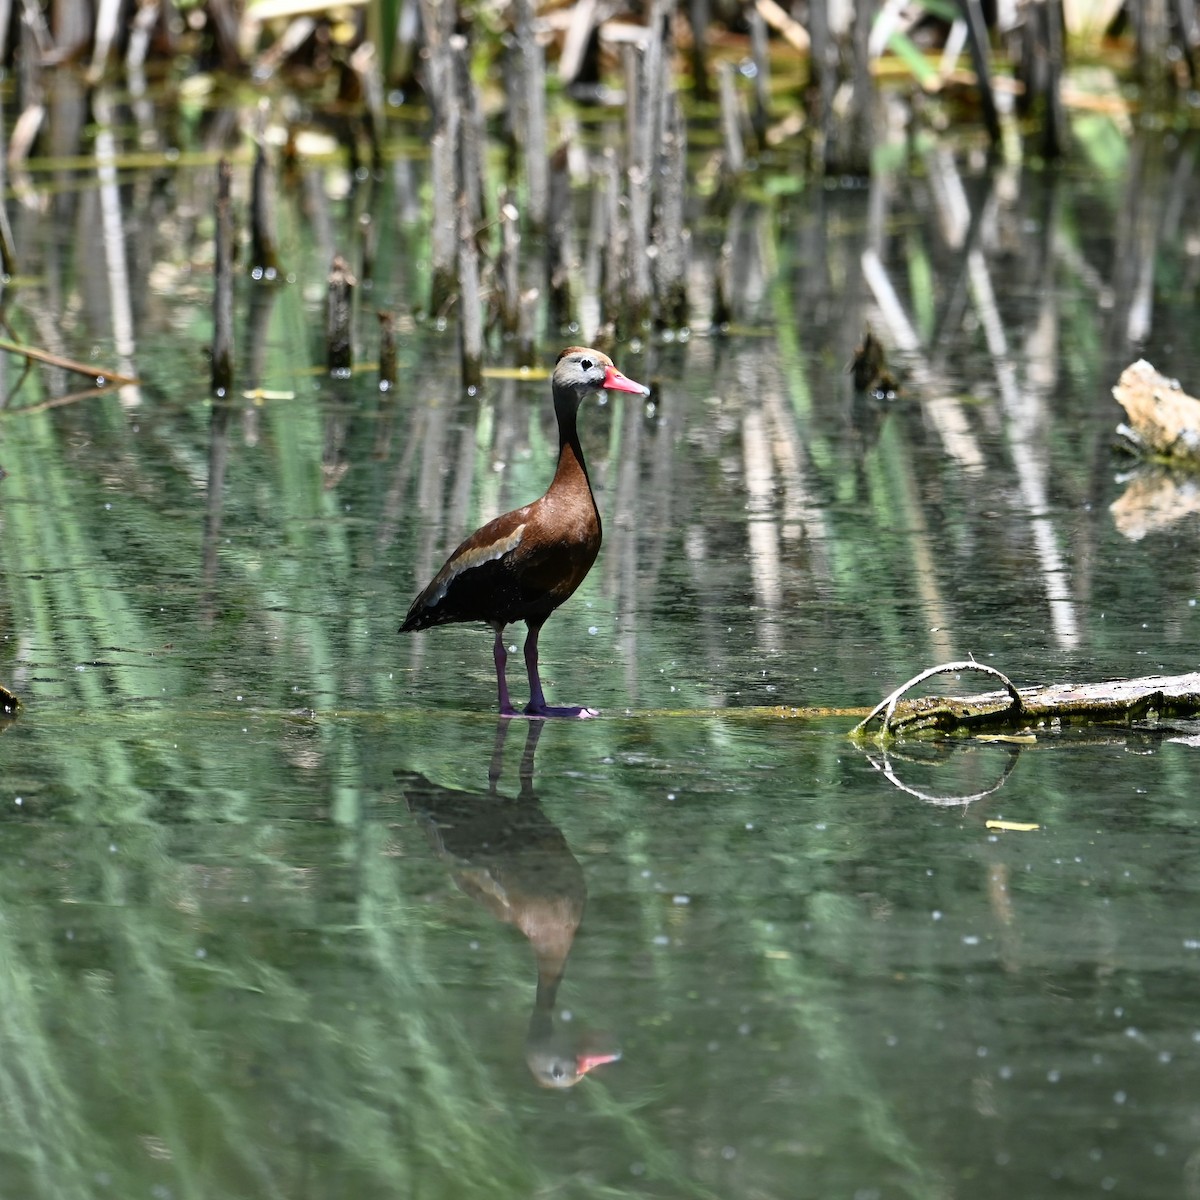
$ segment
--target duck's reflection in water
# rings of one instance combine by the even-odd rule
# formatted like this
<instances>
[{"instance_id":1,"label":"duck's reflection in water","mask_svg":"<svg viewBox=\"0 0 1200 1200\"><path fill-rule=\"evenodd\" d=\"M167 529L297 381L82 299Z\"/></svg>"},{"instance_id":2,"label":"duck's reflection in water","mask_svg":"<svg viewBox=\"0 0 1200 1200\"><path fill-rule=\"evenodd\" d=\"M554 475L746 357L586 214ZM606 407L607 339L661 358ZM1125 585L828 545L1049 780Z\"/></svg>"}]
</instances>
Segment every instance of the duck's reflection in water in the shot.
<instances>
[{"instance_id":1,"label":"duck's reflection in water","mask_svg":"<svg viewBox=\"0 0 1200 1200\"><path fill-rule=\"evenodd\" d=\"M407 802L458 887L488 909L496 918L517 928L533 947L537 966L537 989L525 1044L525 1059L537 1083L547 1087L572 1087L590 1070L621 1057L603 1038L555 1022L556 997L588 896L582 870L558 827L546 816L533 789L534 760L544 721L530 720L519 772L521 790L514 800L498 793L506 734L514 721L505 719L498 723L486 792L478 793L440 787L417 773L398 771L395 775Z\"/></svg>"}]
</instances>

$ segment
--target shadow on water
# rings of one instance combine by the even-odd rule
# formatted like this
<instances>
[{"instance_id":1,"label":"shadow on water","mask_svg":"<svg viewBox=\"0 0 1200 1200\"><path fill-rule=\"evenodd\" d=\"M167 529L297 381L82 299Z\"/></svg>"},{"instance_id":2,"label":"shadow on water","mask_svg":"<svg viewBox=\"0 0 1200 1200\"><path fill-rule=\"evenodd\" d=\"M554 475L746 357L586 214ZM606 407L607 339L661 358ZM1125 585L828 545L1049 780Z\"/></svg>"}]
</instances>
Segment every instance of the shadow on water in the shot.
<instances>
[{"instance_id":1,"label":"shadow on water","mask_svg":"<svg viewBox=\"0 0 1200 1200\"><path fill-rule=\"evenodd\" d=\"M565 1088L574 1086L593 1068L620 1059L620 1051L608 1045L606 1037L575 1028L565 1029L555 1023L556 1000L588 896L584 873L560 829L546 816L533 789L534 761L544 721L530 720L519 770L520 792L512 799L499 793L505 743L512 720L498 720L486 793L437 786L419 773L397 770L394 774L408 804L458 887L502 922L513 926L530 942L537 964L536 992L525 1044L525 1060L535 1080L544 1087Z\"/></svg>"}]
</instances>

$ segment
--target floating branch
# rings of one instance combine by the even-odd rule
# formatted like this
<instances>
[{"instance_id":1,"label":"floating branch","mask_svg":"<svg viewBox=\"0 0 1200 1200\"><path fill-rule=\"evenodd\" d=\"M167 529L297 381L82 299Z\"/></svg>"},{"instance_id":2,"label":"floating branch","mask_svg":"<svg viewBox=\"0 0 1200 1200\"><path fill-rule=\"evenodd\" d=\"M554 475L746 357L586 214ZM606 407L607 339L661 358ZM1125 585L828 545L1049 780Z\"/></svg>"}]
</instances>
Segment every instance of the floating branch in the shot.
<instances>
[{"instance_id":1,"label":"floating branch","mask_svg":"<svg viewBox=\"0 0 1200 1200\"><path fill-rule=\"evenodd\" d=\"M140 380L117 372L99 368L93 363L84 363L41 349L23 345L4 339L0 339L0 352L9 353L82 375L95 381L99 387L104 388L115 385L139 384Z\"/></svg>"},{"instance_id":2,"label":"floating branch","mask_svg":"<svg viewBox=\"0 0 1200 1200\"><path fill-rule=\"evenodd\" d=\"M234 348L233 329L233 224L230 195L231 187L231 169L227 160L222 159L218 165L217 193L215 205L215 239L212 360L211 365L211 392L217 396L225 396L232 385Z\"/></svg>"},{"instance_id":3,"label":"floating branch","mask_svg":"<svg viewBox=\"0 0 1200 1200\"><path fill-rule=\"evenodd\" d=\"M1013 716L1020 716L1022 711L1022 701L1019 693L1010 680L995 668L972 661L959 661L929 668L908 680L882 701L854 728L853 733L863 733L873 719L882 713L881 734L885 735L891 732L891 722L898 704L906 692L935 675L968 671L976 671L996 676L1004 683L1011 701L1010 708Z\"/></svg>"},{"instance_id":4,"label":"floating branch","mask_svg":"<svg viewBox=\"0 0 1200 1200\"><path fill-rule=\"evenodd\" d=\"M883 712L879 739L885 739L898 733L934 730L942 732L1012 730L1075 721L1112 724L1144 719L1152 713L1162 716L1193 716L1200 713L1200 673L1108 681L1089 684L1060 684L1018 689L1002 673L986 665L971 661L949 663L923 671L887 697L851 731L851 737L865 738L868 725ZM993 675L1002 681L1006 690L967 697L928 697L903 701L904 692L937 674L975 671Z\"/></svg>"}]
</instances>

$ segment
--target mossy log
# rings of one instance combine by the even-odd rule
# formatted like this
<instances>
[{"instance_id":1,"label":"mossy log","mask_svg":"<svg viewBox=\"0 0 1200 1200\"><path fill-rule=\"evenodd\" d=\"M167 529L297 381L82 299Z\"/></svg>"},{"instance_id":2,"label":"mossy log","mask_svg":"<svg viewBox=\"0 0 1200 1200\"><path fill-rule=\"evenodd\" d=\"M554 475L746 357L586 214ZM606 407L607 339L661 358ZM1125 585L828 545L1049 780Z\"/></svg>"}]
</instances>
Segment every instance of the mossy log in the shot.
<instances>
[{"instance_id":1,"label":"mossy log","mask_svg":"<svg viewBox=\"0 0 1200 1200\"><path fill-rule=\"evenodd\" d=\"M1080 684L1062 683L1018 689L996 669L975 662L954 662L925 670L887 697L850 733L859 739L873 736L869 726L880 716L878 736L884 738L903 733L934 732L1030 732L1070 723L1120 725L1154 717L1186 717L1200 715L1200 672L1174 676L1155 676ZM937 674L967 672L978 671L1001 679L1005 689L964 697L932 696L903 700L905 692Z\"/></svg>"}]
</instances>

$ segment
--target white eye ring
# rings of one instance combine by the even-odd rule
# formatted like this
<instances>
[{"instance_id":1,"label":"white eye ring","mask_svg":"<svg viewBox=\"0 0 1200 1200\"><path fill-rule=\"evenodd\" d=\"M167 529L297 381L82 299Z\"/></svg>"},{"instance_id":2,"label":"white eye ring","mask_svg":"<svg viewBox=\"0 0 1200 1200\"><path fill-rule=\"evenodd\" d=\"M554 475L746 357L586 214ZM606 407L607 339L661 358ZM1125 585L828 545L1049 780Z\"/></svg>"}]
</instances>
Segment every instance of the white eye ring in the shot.
<instances>
[{"instance_id":1,"label":"white eye ring","mask_svg":"<svg viewBox=\"0 0 1200 1200\"><path fill-rule=\"evenodd\" d=\"M582 369L586 371L590 371L594 365L593 361L587 358L582 359L580 364Z\"/></svg>"}]
</instances>

